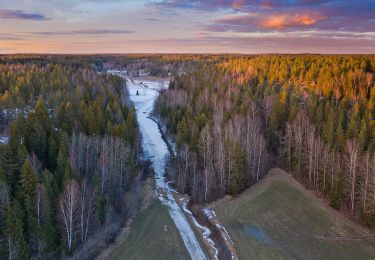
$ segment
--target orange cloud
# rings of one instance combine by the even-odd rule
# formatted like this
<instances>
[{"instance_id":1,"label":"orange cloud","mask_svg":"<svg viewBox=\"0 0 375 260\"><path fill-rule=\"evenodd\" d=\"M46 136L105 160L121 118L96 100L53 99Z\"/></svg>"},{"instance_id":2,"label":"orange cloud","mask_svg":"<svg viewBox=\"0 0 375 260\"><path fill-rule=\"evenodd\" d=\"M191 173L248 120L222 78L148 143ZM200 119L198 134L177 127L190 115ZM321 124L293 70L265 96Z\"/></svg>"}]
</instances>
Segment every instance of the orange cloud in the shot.
<instances>
[{"instance_id":1,"label":"orange cloud","mask_svg":"<svg viewBox=\"0 0 375 260\"><path fill-rule=\"evenodd\" d=\"M263 26L264 27L269 28L273 28L280 29L286 27L287 23L287 16L285 15L278 15L264 20L262 24Z\"/></svg>"},{"instance_id":2,"label":"orange cloud","mask_svg":"<svg viewBox=\"0 0 375 260\"><path fill-rule=\"evenodd\" d=\"M280 29L292 27L305 26L309 26L314 24L318 21L322 19L323 19L323 17L318 15L300 14L291 15L287 14L282 14L278 15L275 15L270 17L263 20L261 24L264 28L275 29Z\"/></svg>"},{"instance_id":3,"label":"orange cloud","mask_svg":"<svg viewBox=\"0 0 375 260\"><path fill-rule=\"evenodd\" d=\"M317 22L318 18L311 17L307 15L301 15L297 14L294 16L294 20L295 22L306 26L314 24Z\"/></svg>"}]
</instances>

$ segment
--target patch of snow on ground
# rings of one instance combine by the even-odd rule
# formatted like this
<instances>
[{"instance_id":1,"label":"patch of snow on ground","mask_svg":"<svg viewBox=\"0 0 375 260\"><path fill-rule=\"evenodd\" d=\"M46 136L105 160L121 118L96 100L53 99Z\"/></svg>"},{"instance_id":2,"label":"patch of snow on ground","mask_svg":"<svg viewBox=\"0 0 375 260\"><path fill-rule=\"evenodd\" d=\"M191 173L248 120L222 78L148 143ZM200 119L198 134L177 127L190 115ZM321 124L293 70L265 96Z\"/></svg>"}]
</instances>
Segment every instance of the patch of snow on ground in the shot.
<instances>
[{"instance_id":1,"label":"patch of snow on ground","mask_svg":"<svg viewBox=\"0 0 375 260\"><path fill-rule=\"evenodd\" d=\"M9 141L10 137L6 136L0 136L0 144L7 144Z\"/></svg>"},{"instance_id":2,"label":"patch of snow on ground","mask_svg":"<svg viewBox=\"0 0 375 260\"><path fill-rule=\"evenodd\" d=\"M211 208L206 208L202 209L202 211L207 217L210 221L212 223L218 222L218 219L216 218L216 214L214 210ZM225 228L221 223L216 223L215 226L220 230L222 234L224 233L223 237L225 241L229 241L233 246L234 244L234 243L229 234ZM235 257L233 254L233 252L231 252L232 254L232 259L235 259Z\"/></svg>"},{"instance_id":3,"label":"patch of snow on ground","mask_svg":"<svg viewBox=\"0 0 375 260\"><path fill-rule=\"evenodd\" d=\"M203 212L208 218L210 220L215 217L216 217L216 214L213 209L207 208L205 208L202 210Z\"/></svg>"},{"instance_id":4,"label":"patch of snow on ground","mask_svg":"<svg viewBox=\"0 0 375 260\"><path fill-rule=\"evenodd\" d=\"M184 211L188 213L191 218L196 226L203 231L203 235L204 239L208 242L210 246L213 250L215 252L214 254L214 258L215 260L218 259L218 249L217 249L214 241L210 238L211 232L207 227L200 225L190 210L186 208L187 203L185 202L182 207L183 207Z\"/></svg>"},{"instance_id":5,"label":"patch of snow on ground","mask_svg":"<svg viewBox=\"0 0 375 260\"><path fill-rule=\"evenodd\" d=\"M216 225L219 229L223 230L223 232L227 235L225 236L224 237L225 240L229 240L231 244L235 244L234 243L229 234L223 225L219 224L216 224Z\"/></svg>"}]
</instances>

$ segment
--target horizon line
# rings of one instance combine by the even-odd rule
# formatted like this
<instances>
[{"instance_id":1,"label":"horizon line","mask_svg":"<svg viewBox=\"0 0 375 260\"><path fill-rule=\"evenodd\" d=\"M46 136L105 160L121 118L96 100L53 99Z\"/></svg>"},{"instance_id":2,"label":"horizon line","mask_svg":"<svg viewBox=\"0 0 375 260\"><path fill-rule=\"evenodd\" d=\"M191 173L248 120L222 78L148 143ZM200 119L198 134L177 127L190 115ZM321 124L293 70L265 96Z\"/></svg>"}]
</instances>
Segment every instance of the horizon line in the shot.
<instances>
[{"instance_id":1,"label":"horizon line","mask_svg":"<svg viewBox=\"0 0 375 260\"><path fill-rule=\"evenodd\" d=\"M15 52L13 53L0 53L0 55L4 56L9 55L56 55L54 56L61 55L71 56L78 55L89 55L87 56L94 55L375 55L375 53L362 53L358 52L348 53L340 53L308 52L295 52L297 53L289 52L267 52L259 53L223 52L96 52L98 53L92 52L83 53L81 52L68 52L64 53L54 52L44 52L40 53L36 52L35 53L31 52Z\"/></svg>"}]
</instances>

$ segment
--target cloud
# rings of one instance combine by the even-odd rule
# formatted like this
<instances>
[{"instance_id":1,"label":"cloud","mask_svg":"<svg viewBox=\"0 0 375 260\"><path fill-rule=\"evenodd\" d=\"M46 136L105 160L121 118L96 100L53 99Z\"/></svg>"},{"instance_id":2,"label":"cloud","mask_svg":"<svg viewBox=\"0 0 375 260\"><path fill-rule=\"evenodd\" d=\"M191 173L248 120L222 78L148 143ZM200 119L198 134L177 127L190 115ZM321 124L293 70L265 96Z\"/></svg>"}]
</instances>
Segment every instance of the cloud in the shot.
<instances>
[{"instance_id":1,"label":"cloud","mask_svg":"<svg viewBox=\"0 0 375 260\"><path fill-rule=\"evenodd\" d=\"M257 9L283 8L298 7L305 7L321 5L325 5L329 4L333 2L341 2L336 0L292 0L294 1L287 0L281 1L283 0L218 0L164 0L158 1L154 0L149 0L150 4L157 7L162 8L186 9L207 10L211 10L233 9L237 10L246 11Z\"/></svg>"},{"instance_id":2,"label":"cloud","mask_svg":"<svg viewBox=\"0 0 375 260\"><path fill-rule=\"evenodd\" d=\"M151 51L164 52L171 52L171 50L177 50L177 52L195 52L200 53L204 52L211 53L247 53L251 54L260 53L322 53L343 54L358 53L367 54L375 52L375 35L369 38L359 35L355 37L343 34L338 37L332 38L330 34L322 36L318 34L300 36L295 33L264 33L260 35L242 36L220 36L204 35L194 38L168 38L153 40L129 40L129 44L144 46L149 48L156 47Z\"/></svg>"},{"instance_id":3,"label":"cloud","mask_svg":"<svg viewBox=\"0 0 375 260\"><path fill-rule=\"evenodd\" d=\"M47 31L37 32L33 32L30 34L46 36L57 35L99 35L118 34L129 34L134 33L137 31L127 30L120 30L102 29L88 29L84 30L80 30L62 31Z\"/></svg>"},{"instance_id":4,"label":"cloud","mask_svg":"<svg viewBox=\"0 0 375 260\"><path fill-rule=\"evenodd\" d=\"M187 9L208 12L217 12L220 17L206 24L206 29L213 31L234 31L243 32L266 31L278 31L307 29L341 31L348 31L371 32L375 31L375 21L374 17L375 9L375 0L369 0L356 1L342 0L270 0L222 0L218 1L212 0L164 0L160 1L151 1L152 5L162 11L171 10Z\"/></svg>"},{"instance_id":5,"label":"cloud","mask_svg":"<svg viewBox=\"0 0 375 260\"><path fill-rule=\"evenodd\" d=\"M234 31L243 32L277 30L292 30L311 27L321 20L327 19L323 16L318 14L301 13L291 14L286 13L265 15L256 13L252 13L248 14L240 14L230 15L217 19L213 20L207 27L208 30L217 31Z\"/></svg>"},{"instance_id":6,"label":"cloud","mask_svg":"<svg viewBox=\"0 0 375 260\"><path fill-rule=\"evenodd\" d=\"M11 10L7 9L9 10L0 10L0 19L11 19L28 20L39 21L50 20L50 19L41 14L37 13L31 13L25 12L21 10Z\"/></svg>"},{"instance_id":7,"label":"cloud","mask_svg":"<svg viewBox=\"0 0 375 260\"><path fill-rule=\"evenodd\" d=\"M150 0L150 5L160 9L161 11L165 11L167 9L182 9L205 10L213 10L230 8L243 6L241 5L249 1L241 0L234 0L236 1L228 0L220 0L222 1L208 0L204 1L198 0L164 0L160 1Z\"/></svg>"},{"instance_id":8,"label":"cloud","mask_svg":"<svg viewBox=\"0 0 375 260\"><path fill-rule=\"evenodd\" d=\"M300 27L307 27L315 24L318 20L322 19L322 17L314 16L306 14L297 14L293 15L285 14L280 14L282 15L277 15L269 17L263 20L262 25L263 27L273 29L293 28Z\"/></svg>"},{"instance_id":9,"label":"cloud","mask_svg":"<svg viewBox=\"0 0 375 260\"><path fill-rule=\"evenodd\" d=\"M153 18L152 17L148 18L144 18L143 20L153 22L164 22L166 21L157 18Z\"/></svg>"},{"instance_id":10,"label":"cloud","mask_svg":"<svg viewBox=\"0 0 375 260\"><path fill-rule=\"evenodd\" d=\"M62 39L53 36L48 44L44 39L35 38L31 43L29 40L13 42L4 42L0 41L0 49L11 48L12 50L4 50L4 52L33 52L56 53L112 53L133 52L137 53L144 52L187 53L185 52L206 53L287 53L375 53L375 33L367 35L367 33L356 33L355 38L352 34L338 33L333 37L330 33L323 36L318 33L306 32L302 35L292 32L273 33L256 33L243 36L232 34L225 36L216 36L209 34L201 34L196 37L183 36L179 37L173 35L156 39L139 39L132 37L125 41L120 38L112 38L102 37L93 41L89 39L82 39L77 37L71 38L65 37ZM111 46L110 50L107 46Z\"/></svg>"},{"instance_id":11,"label":"cloud","mask_svg":"<svg viewBox=\"0 0 375 260\"><path fill-rule=\"evenodd\" d=\"M0 40L5 41L14 41L21 40L23 39L19 37L9 33L0 33Z\"/></svg>"}]
</instances>

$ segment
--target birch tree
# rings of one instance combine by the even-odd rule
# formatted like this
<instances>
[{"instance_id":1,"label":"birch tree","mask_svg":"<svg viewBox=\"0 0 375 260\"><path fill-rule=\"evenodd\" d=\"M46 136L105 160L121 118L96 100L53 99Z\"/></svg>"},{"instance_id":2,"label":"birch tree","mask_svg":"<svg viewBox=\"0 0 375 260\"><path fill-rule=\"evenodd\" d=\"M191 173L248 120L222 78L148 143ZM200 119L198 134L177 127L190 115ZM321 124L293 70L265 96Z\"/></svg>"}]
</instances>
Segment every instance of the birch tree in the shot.
<instances>
[{"instance_id":1,"label":"birch tree","mask_svg":"<svg viewBox=\"0 0 375 260\"><path fill-rule=\"evenodd\" d=\"M35 192L34 204L34 208L37 222L38 230L37 234L34 239L35 240L35 244L34 249L36 252L36 258L41 258L46 244L42 233L44 232L41 230L45 229L48 224L47 217L48 214L50 209L48 200L47 196L47 192L44 185L42 184L37 184Z\"/></svg>"},{"instance_id":2,"label":"birch tree","mask_svg":"<svg viewBox=\"0 0 375 260\"><path fill-rule=\"evenodd\" d=\"M77 229L77 222L79 218L79 187L78 183L74 180L68 180L65 185L64 191L60 198L59 203L59 207L60 217L66 236L66 247L68 252L71 252L73 244Z\"/></svg>"},{"instance_id":3,"label":"birch tree","mask_svg":"<svg viewBox=\"0 0 375 260\"><path fill-rule=\"evenodd\" d=\"M211 156L212 152L212 140L210 130L208 126L205 126L201 133L200 139L200 143L203 157L203 161L204 181L204 200L207 201L208 192L210 187L211 169L210 161L212 160Z\"/></svg>"},{"instance_id":4,"label":"birch tree","mask_svg":"<svg viewBox=\"0 0 375 260\"><path fill-rule=\"evenodd\" d=\"M348 177L350 184L350 207L351 211L354 211L355 203L356 188L357 174L358 167L359 151L359 144L357 140L356 139L352 139L347 141L346 149L347 153L347 161L348 173Z\"/></svg>"},{"instance_id":5,"label":"birch tree","mask_svg":"<svg viewBox=\"0 0 375 260\"><path fill-rule=\"evenodd\" d=\"M80 203L80 227L81 243L84 243L87 239L89 233L92 226L93 215L95 210L96 198L96 190L89 184L87 179L85 178L81 181L79 197Z\"/></svg>"}]
</instances>

